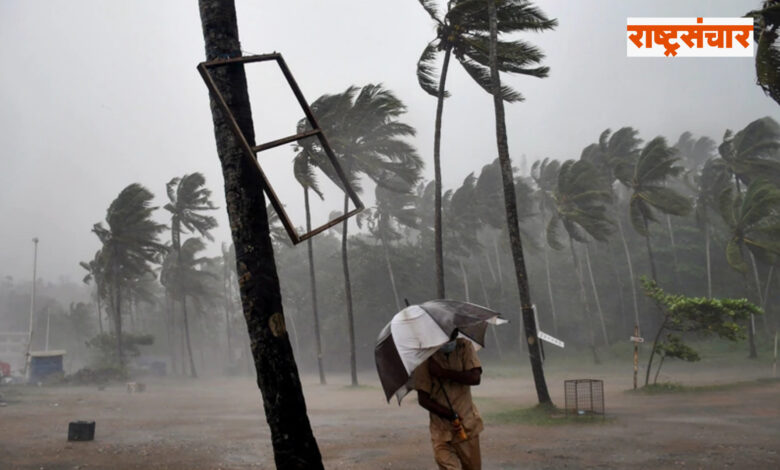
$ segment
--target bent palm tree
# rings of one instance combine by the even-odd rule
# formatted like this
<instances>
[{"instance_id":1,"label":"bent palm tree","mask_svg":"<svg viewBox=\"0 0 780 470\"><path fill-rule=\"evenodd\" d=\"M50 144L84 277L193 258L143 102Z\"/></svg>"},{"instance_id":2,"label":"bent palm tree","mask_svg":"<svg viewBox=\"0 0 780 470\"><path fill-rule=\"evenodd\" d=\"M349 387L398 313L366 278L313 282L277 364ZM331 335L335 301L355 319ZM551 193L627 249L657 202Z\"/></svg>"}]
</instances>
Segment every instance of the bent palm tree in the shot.
<instances>
[{"instance_id":1,"label":"bent palm tree","mask_svg":"<svg viewBox=\"0 0 780 470\"><path fill-rule=\"evenodd\" d=\"M666 140L662 137L656 137L645 146L635 161L622 161L615 166L615 175L622 184L632 191L629 207L629 211L631 222L635 230L645 238L653 280L657 282L657 276L656 265L650 242L649 231L649 223L658 221L656 213L668 214L680 216L687 215L691 210L691 203L688 199L665 185L670 178L675 177L682 173L683 167L676 165L677 160L674 149L668 147Z\"/></svg>"},{"instance_id":2,"label":"bent palm tree","mask_svg":"<svg viewBox=\"0 0 780 470\"><path fill-rule=\"evenodd\" d=\"M542 239L546 239L544 226L545 228L548 222L547 217L548 213L552 214L555 210L555 201L553 196L557 183L558 175L560 168L560 162L556 160L552 160L545 158L544 160L536 161L532 164L531 173L532 178L536 185L536 190L533 195L542 217ZM548 248L549 244L543 241L542 246L545 264L546 281L554 330L557 336L558 330L552 283Z\"/></svg>"},{"instance_id":3,"label":"bent palm tree","mask_svg":"<svg viewBox=\"0 0 780 470\"><path fill-rule=\"evenodd\" d=\"M317 109L317 119L327 134L334 151L350 184L356 192L360 192L359 177L363 174L380 186L401 192L418 181L423 164L413 147L403 138L415 135L414 128L398 120L406 111L405 105L390 91L381 85L369 84L361 88L349 87L345 92L335 95L326 95L318 100L322 103ZM356 360L353 309L347 243L348 219L342 223L342 265L344 274L350 347L351 382L353 386L358 385ZM338 185L343 186L325 163L326 159L321 149L314 147L315 158L310 160ZM349 198L345 191L343 214L349 211Z\"/></svg>"},{"instance_id":4,"label":"bent palm tree","mask_svg":"<svg viewBox=\"0 0 780 470\"><path fill-rule=\"evenodd\" d=\"M79 265L88 272L83 279L83 283L88 284L94 280L96 291L96 301L97 315L99 327L99 331L102 336L103 332L102 313L101 304L101 300L105 294L105 287L103 271L101 266L100 259L101 257L100 250L98 250L91 261L87 262L80 262Z\"/></svg>"},{"instance_id":5,"label":"bent palm tree","mask_svg":"<svg viewBox=\"0 0 780 470\"><path fill-rule=\"evenodd\" d=\"M469 43L474 51L481 53L482 61L476 64L470 75L493 95L498 154L500 162L509 237L522 311L524 330L529 346L529 355L538 399L541 404L551 404L539 352L537 332L520 234L514 178L508 146L504 107L504 100L520 99L519 93L512 97L513 90L501 86L500 71L526 74L544 78L550 70L546 67L528 67L540 62L543 56L540 50L528 44L520 42L506 42L498 40L498 10L495 0L487 0L487 11L480 2L464 2L470 9L477 23L487 27L489 34ZM522 0L502 2L501 12L512 11L515 15L513 20L501 22L501 33L507 33L530 30L543 31L553 28L558 22L549 19L529 2ZM498 62L499 50L515 49L514 60ZM485 58L489 67L483 66Z\"/></svg>"},{"instance_id":6,"label":"bent palm tree","mask_svg":"<svg viewBox=\"0 0 780 470\"><path fill-rule=\"evenodd\" d=\"M772 183L762 179L756 179L749 184L744 194L735 193L729 187L721 194L720 212L730 231L730 237L726 249L726 259L731 267L742 274L747 292L750 292L747 273L749 268L744 256L746 248L754 266L756 259L768 261L772 265L780 254L780 189ZM757 358L754 321L751 315L751 324L748 329L749 333L749 358ZM760 286L756 277L757 298L761 297Z\"/></svg>"},{"instance_id":7,"label":"bent palm tree","mask_svg":"<svg viewBox=\"0 0 780 470\"><path fill-rule=\"evenodd\" d=\"M753 179L763 178L780 185L780 125L770 117L764 117L751 122L746 127L735 134L727 130L719 147L718 151L734 178L738 192L741 192L741 185L750 183Z\"/></svg>"},{"instance_id":8,"label":"bent palm tree","mask_svg":"<svg viewBox=\"0 0 780 470\"><path fill-rule=\"evenodd\" d=\"M710 159L704 165L700 174L696 179L697 190L694 205L694 211L697 224L704 234L705 240L705 247L707 282L707 293L708 299L712 297L711 247L712 220L709 214L713 211L718 211L723 193L731 188L730 179L725 163L722 159Z\"/></svg>"},{"instance_id":9,"label":"bent palm tree","mask_svg":"<svg viewBox=\"0 0 780 470\"><path fill-rule=\"evenodd\" d=\"M580 299L585 310L586 318L591 334L591 347L594 359L598 363L591 317L586 298L582 269L575 250L574 241L586 244L586 254L589 237L604 242L612 231L612 224L607 215L607 205L611 200L611 193L604 185L595 167L586 161L568 160L562 164L558 173L557 184L552 196L554 210L547 227L547 240L549 245L555 249L562 249L563 245L558 240L558 232L561 225L566 229L575 270L577 273L580 286ZM605 345L609 345L604 318L595 284L590 267L588 254L588 268L591 275L591 281L600 317L601 327Z\"/></svg>"},{"instance_id":10,"label":"bent palm tree","mask_svg":"<svg viewBox=\"0 0 780 470\"><path fill-rule=\"evenodd\" d=\"M167 194L170 201L163 208L171 213L171 234L172 248L175 254L174 260L182 260L180 237L183 229L192 232L196 232L210 240L214 240L209 231L217 226L216 218L203 214L203 212L217 209L210 200L211 191L205 187L205 177L197 172L172 179L166 185ZM185 329L185 336L190 365L190 373L192 377L197 377L191 345L188 323L188 314L185 298L178 298L181 302Z\"/></svg>"},{"instance_id":11,"label":"bent palm tree","mask_svg":"<svg viewBox=\"0 0 780 470\"><path fill-rule=\"evenodd\" d=\"M166 227L152 220L151 215L157 208L150 205L154 195L139 183L133 183L122 190L108 208L106 216L106 226L99 222L92 229L102 244L100 252L100 267L108 287L109 305L114 317L115 335L117 339L117 359L120 367L124 367L124 355L122 341L122 293L131 279L153 271L150 263L156 263L165 247L157 241L158 234Z\"/></svg>"},{"instance_id":12,"label":"bent palm tree","mask_svg":"<svg viewBox=\"0 0 780 470\"><path fill-rule=\"evenodd\" d=\"M492 93L492 85L489 70L489 24L486 6L483 2L471 0L456 0L447 2L447 12L442 14L434 0L418 0L437 26L436 36L424 49L417 66L417 77L422 90L437 98L437 106L434 137L435 228L437 297L445 298L442 238L441 201L442 193L440 155L442 118L444 98L448 96L445 88L450 59L453 54L464 69L486 92ZM558 22L549 19L540 11L524 0L501 1L497 9L498 27L501 33L512 33L522 31L542 31L553 28ZM547 75L549 68L533 66L542 60L543 54L535 47L521 41L502 41L498 41L497 56L497 66L500 71L542 77ZM511 102L523 100L521 94L507 86L499 86L502 99ZM435 64L440 53L444 55L440 76L436 72Z\"/></svg>"},{"instance_id":13,"label":"bent palm tree","mask_svg":"<svg viewBox=\"0 0 780 470\"><path fill-rule=\"evenodd\" d=\"M780 104L780 48L778 44L778 27L780 27L780 0L763 0L762 9L750 12L746 15L754 18L754 39L757 43L755 63L758 84L766 94Z\"/></svg>"}]
</instances>

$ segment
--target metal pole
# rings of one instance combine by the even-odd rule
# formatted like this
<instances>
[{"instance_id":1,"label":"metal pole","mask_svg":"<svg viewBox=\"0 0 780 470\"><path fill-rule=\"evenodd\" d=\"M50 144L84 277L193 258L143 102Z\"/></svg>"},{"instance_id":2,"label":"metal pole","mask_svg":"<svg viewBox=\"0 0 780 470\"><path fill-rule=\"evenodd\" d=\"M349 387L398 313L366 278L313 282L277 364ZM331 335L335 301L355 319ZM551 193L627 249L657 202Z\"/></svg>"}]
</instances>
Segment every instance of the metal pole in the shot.
<instances>
[{"instance_id":1,"label":"metal pole","mask_svg":"<svg viewBox=\"0 0 780 470\"><path fill-rule=\"evenodd\" d=\"M638 342L634 340L633 364L633 389L636 390L637 388L638 360ZM635 325L634 332L634 336L637 337L639 336L639 329L638 325Z\"/></svg>"},{"instance_id":2,"label":"metal pole","mask_svg":"<svg viewBox=\"0 0 780 470\"><path fill-rule=\"evenodd\" d=\"M37 250L39 239L35 236L32 240L34 244L34 252L33 275L32 289L31 298L29 318L29 325L27 349L25 357L25 364L23 374L26 376L30 359L30 355L33 329L33 317L35 309L35 294L37 278Z\"/></svg>"},{"instance_id":3,"label":"metal pole","mask_svg":"<svg viewBox=\"0 0 780 470\"><path fill-rule=\"evenodd\" d=\"M47 315L46 332L45 347L45 351L49 351L49 343L50 323L50 310L47 305L46 309Z\"/></svg>"}]
</instances>

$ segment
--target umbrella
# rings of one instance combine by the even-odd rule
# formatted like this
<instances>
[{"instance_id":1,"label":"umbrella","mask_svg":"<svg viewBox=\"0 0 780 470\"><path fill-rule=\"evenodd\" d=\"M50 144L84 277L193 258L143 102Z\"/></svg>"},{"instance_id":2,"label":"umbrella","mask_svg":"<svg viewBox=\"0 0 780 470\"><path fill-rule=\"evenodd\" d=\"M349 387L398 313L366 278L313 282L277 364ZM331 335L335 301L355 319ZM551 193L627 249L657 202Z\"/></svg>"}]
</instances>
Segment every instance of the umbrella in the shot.
<instances>
[{"instance_id":1,"label":"umbrella","mask_svg":"<svg viewBox=\"0 0 780 470\"><path fill-rule=\"evenodd\" d=\"M457 331L459 337L463 337L471 341L477 349L484 347L485 332L488 324L500 325L508 322L499 313L471 303L449 300L433 300L417 305L411 305L396 314L380 333L375 348L375 360L378 374L388 402L394 394L399 402L412 389L410 379L414 370L438 350L445 343L449 341L453 333Z\"/></svg>"}]
</instances>

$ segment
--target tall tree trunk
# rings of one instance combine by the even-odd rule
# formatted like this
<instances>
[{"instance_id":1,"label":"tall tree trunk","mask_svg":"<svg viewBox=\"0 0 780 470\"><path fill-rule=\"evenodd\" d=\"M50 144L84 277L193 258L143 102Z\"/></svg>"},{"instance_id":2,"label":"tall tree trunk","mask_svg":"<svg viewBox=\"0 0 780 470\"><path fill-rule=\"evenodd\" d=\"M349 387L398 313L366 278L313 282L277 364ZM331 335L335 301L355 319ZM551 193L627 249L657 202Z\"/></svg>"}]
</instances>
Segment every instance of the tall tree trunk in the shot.
<instances>
[{"instance_id":1,"label":"tall tree trunk","mask_svg":"<svg viewBox=\"0 0 780 470\"><path fill-rule=\"evenodd\" d=\"M101 294L100 285L96 282L96 287L97 293L96 297L97 313L99 327L99 331L102 336L104 332L102 319L101 298Z\"/></svg>"},{"instance_id":2,"label":"tall tree trunk","mask_svg":"<svg viewBox=\"0 0 780 470\"><path fill-rule=\"evenodd\" d=\"M395 280L391 262L389 254L389 248L384 236L380 234L379 238L382 245L383 251L389 278L391 285L396 306L396 311L400 311L402 309L400 300Z\"/></svg>"},{"instance_id":3,"label":"tall tree trunk","mask_svg":"<svg viewBox=\"0 0 780 470\"><path fill-rule=\"evenodd\" d=\"M285 326L279 282L269 230L265 199L262 191L258 186L259 174L255 165L244 153L237 138L233 135L226 117L212 95L211 106L218 152L223 173L229 223L236 251L237 272L244 311L257 377L258 386L262 393L266 419L270 429L276 465L277 469L323 469L321 456L311 429L298 372ZM213 60L223 56L234 57L241 55L234 2L230 0L198 0L207 60ZM234 114L249 146L254 146L254 133L244 68L241 64L212 68L212 76Z\"/></svg>"},{"instance_id":4,"label":"tall tree trunk","mask_svg":"<svg viewBox=\"0 0 780 470\"><path fill-rule=\"evenodd\" d=\"M607 332L605 320L601 304L592 269L588 246L586 243L585 245L586 263L597 309L598 313L605 346L609 346L610 344Z\"/></svg>"},{"instance_id":5,"label":"tall tree trunk","mask_svg":"<svg viewBox=\"0 0 780 470\"><path fill-rule=\"evenodd\" d=\"M491 308L484 282L484 278L479 262L476 263L478 271L478 278L480 282L481 291L482 291L484 303L487 308ZM495 325L490 324L490 328L493 334L497 349L498 354L500 359L503 359L502 349L499 338L496 331Z\"/></svg>"},{"instance_id":6,"label":"tall tree trunk","mask_svg":"<svg viewBox=\"0 0 780 470\"><path fill-rule=\"evenodd\" d=\"M470 296L468 279L467 275L462 259L459 258L459 265L461 272L463 280L464 288L465 301L470 303Z\"/></svg>"},{"instance_id":7,"label":"tall tree trunk","mask_svg":"<svg viewBox=\"0 0 780 470\"><path fill-rule=\"evenodd\" d=\"M175 373L177 366L174 341L173 334L172 335L173 330L172 305L167 287L164 293L165 317L165 321L167 342L171 365L171 372Z\"/></svg>"},{"instance_id":8,"label":"tall tree trunk","mask_svg":"<svg viewBox=\"0 0 780 470\"><path fill-rule=\"evenodd\" d=\"M558 336L558 328L556 312L552 287L549 256L549 252L547 243L543 241L543 250L545 265L546 280L553 326L553 330L556 336ZM546 211L542 208L542 221L546 221ZM543 228L542 240L545 240L545 234Z\"/></svg>"},{"instance_id":9,"label":"tall tree trunk","mask_svg":"<svg viewBox=\"0 0 780 470\"><path fill-rule=\"evenodd\" d=\"M627 311L625 302L623 278L621 276L617 265L611 243L607 243L606 255L615 278L617 286L619 311L621 312L620 317L621 324L625 331L634 331L626 322L627 320L625 313Z\"/></svg>"},{"instance_id":10,"label":"tall tree trunk","mask_svg":"<svg viewBox=\"0 0 780 470\"><path fill-rule=\"evenodd\" d=\"M342 263L345 286L345 298L347 306L348 331L349 335L351 384L353 386L358 386L358 381L356 367L356 353L354 329L353 307L348 259L347 235L348 219L343 221L342 238ZM344 214L348 212L349 197L345 193L344 206Z\"/></svg>"},{"instance_id":11,"label":"tall tree trunk","mask_svg":"<svg viewBox=\"0 0 780 470\"><path fill-rule=\"evenodd\" d=\"M451 53L451 48L447 48L445 52L440 78L438 94L434 136L434 178L435 206L434 229L435 259L437 298L445 299L445 292L443 254L442 217L442 182L440 157L441 141L441 134L443 107L446 90L445 86Z\"/></svg>"},{"instance_id":12,"label":"tall tree trunk","mask_svg":"<svg viewBox=\"0 0 780 470\"><path fill-rule=\"evenodd\" d=\"M510 243L515 270L517 285L521 303L523 323L526 337L529 347L529 359L531 364L538 401L542 404L552 404L544 375L539 343L530 292L529 284L520 235L511 159L509 154L503 101L500 90L500 80L497 63L497 25L495 0L486 0L488 4L490 27L490 65L495 113L497 146L502 175L504 198Z\"/></svg>"},{"instance_id":13,"label":"tall tree trunk","mask_svg":"<svg viewBox=\"0 0 780 470\"><path fill-rule=\"evenodd\" d=\"M635 317L635 325L639 328L639 314L637 293L636 280L630 253L623 228L619 216L616 217L616 218L619 231L626 258L629 271L629 276L632 294L633 306Z\"/></svg>"},{"instance_id":14,"label":"tall tree trunk","mask_svg":"<svg viewBox=\"0 0 780 470\"><path fill-rule=\"evenodd\" d=\"M709 224L705 222L704 230L705 234L705 249L706 261L707 283L707 294L708 298L712 298L712 283L711 260L711 245L710 228Z\"/></svg>"},{"instance_id":15,"label":"tall tree trunk","mask_svg":"<svg viewBox=\"0 0 780 470\"><path fill-rule=\"evenodd\" d=\"M313 241L310 237L307 241L307 250L309 265L309 275L311 291L311 297L314 325L315 340L319 375L321 385L326 385L326 379L324 371L318 308L315 270L313 250ZM304 187L304 196L307 232L311 230L311 217L309 199L309 192L308 187Z\"/></svg>"},{"instance_id":16,"label":"tall tree trunk","mask_svg":"<svg viewBox=\"0 0 780 470\"><path fill-rule=\"evenodd\" d=\"M189 359L190 367L190 376L193 378L197 378L197 375L192 351L188 317L188 313L186 301L186 295L182 295L181 302L182 307L185 336L187 351Z\"/></svg>"},{"instance_id":17,"label":"tall tree trunk","mask_svg":"<svg viewBox=\"0 0 780 470\"><path fill-rule=\"evenodd\" d=\"M121 285L117 279L115 288L116 292L116 307L115 312L116 316L115 320L115 324L117 343L117 356L120 369L123 369L125 364L122 340L122 329L121 306Z\"/></svg>"},{"instance_id":18,"label":"tall tree trunk","mask_svg":"<svg viewBox=\"0 0 780 470\"><path fill-rule=\"evenodd\" d=\"M573 262L577 276L580 289L580 300L585 312L585 320L588 329L590 340L590 345L595 365L596 364L600 364L600 360L598 356L595 341L595 333L593 329L593 322L591 316L584 283L584 276L582 267L577 256L572 237L569 235L570 248Z\"/></svg>"},{"instance_id":19,"label":"tall tree trunk","mask_svg":"<svg viewBox=\"0 0 780 470\"><path fill-rule=\"evenodd\" d=\"M676 285L678 290L681 289L681 285L679 275L679 267L677 255L676 250L676 246L671 218L671 217L668 213L666 216L667 225L670 239L670 245L673 258L673 271Z\"/></svg>"},{"instance_id":20,"label":"tall tree trunk","mask_svg":"<svg viewBox=\"0 0 780 470\"><path fill-rule=\"evenodd\" d=\"M646 248L648 252L649 262L651 267L652 279L658 284L657 274L655 263L650 241L650 236L647 219L643 218L645 233Z\"/></svg>"}]
</instances>

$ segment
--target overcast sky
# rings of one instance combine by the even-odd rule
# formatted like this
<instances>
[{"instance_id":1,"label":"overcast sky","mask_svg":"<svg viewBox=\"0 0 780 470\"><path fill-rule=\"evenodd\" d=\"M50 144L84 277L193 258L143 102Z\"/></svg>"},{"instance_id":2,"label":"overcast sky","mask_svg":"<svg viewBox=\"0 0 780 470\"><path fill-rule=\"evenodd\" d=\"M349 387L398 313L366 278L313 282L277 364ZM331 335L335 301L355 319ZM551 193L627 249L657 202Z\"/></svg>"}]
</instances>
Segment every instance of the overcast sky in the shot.
<instances>
[{"instance_id":1,"label":"overcast sky","mask_svg":"<svg viewBox=\"0 0 780 470\"><path fill-rule=\"evenodd\" d=\"M194 67L205 58L197 4L194 0L138 0L122 2L94 0L0 0L0 273L20 280L31 278L32 237L39 236L39 276L55 282L60 276L76 280L83 276L77 261L89 259L100 246L90 228L103 218L110 201L129 183L140 182L157 194L157 205L164 205L165 183L175 176L196 171L204 172L220 210L215 213L222 225L215 233L217 242L229 240L221 174L215 148L207 91ZM639 129L644 140L665 134L673 143L684 129L720 141L725 128L738 129L762 115L780 118L779 108L757 88L752 59L626 59L625 32L626 16L738 17L759 4L759 0L664 0L549 0L536 3L560 24L556 31L524 37L544 49L551 72L546 80L514 76L507 80L524 94L527 101L507 107L510 151L517 167L525 154L529 163L540 157L577 158L583 146L595 141L602 130L630 125ZM419 130L414 142L426 163L426 178L432 178L432 147L435 100L418 89L414 67L423 47L434 35L434 26L415 0L253 0L237 0L240 34L245 53L282 52L308 100L355 85L382 82L409 106L404 120ZM458 186L468 173L496 158L492 100L453 62L448 87L453 96L445 102L442 151L444 187ZM292 134L300 113L271 68L248 69L258 142ZM286 164L292 154L286 147L267 169L277 176L277 189L296 220L302 197L300 188L291 182Z\"/></svg>"}]
</instances>

